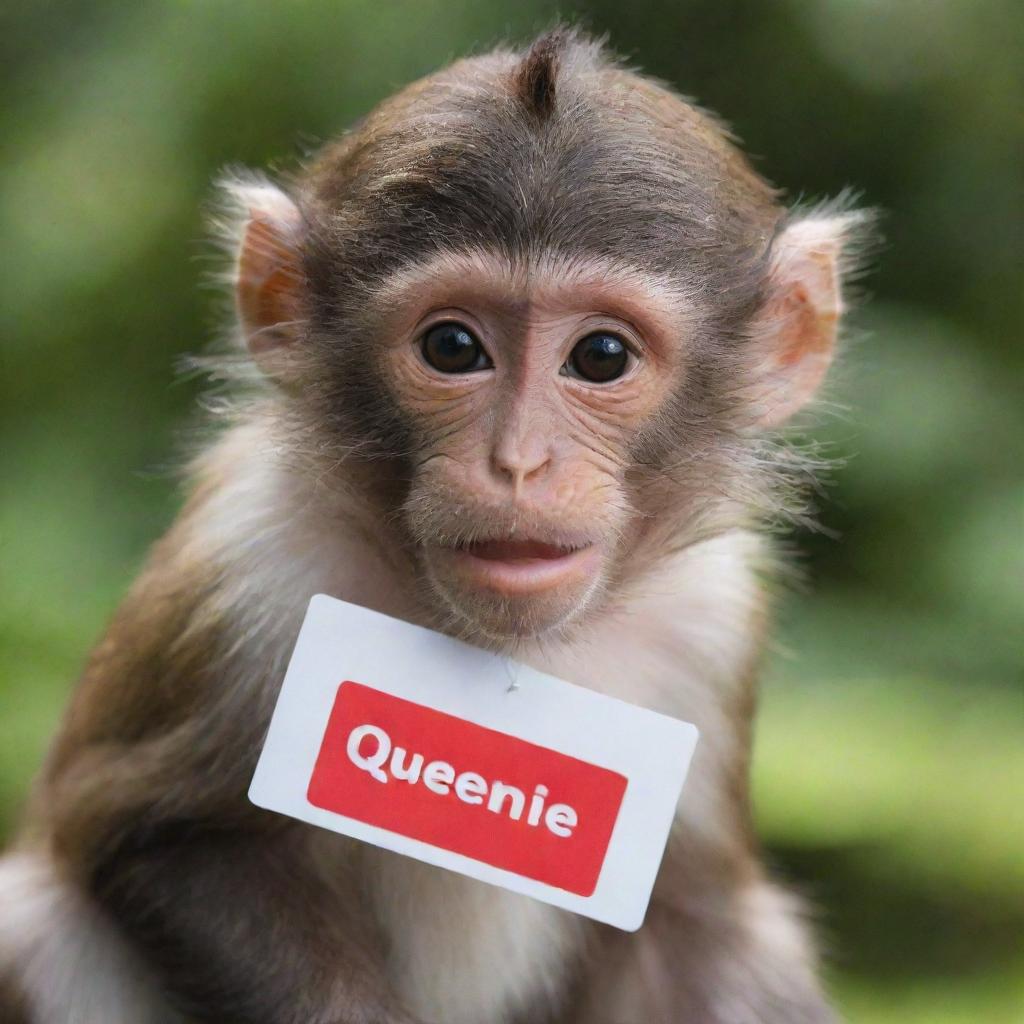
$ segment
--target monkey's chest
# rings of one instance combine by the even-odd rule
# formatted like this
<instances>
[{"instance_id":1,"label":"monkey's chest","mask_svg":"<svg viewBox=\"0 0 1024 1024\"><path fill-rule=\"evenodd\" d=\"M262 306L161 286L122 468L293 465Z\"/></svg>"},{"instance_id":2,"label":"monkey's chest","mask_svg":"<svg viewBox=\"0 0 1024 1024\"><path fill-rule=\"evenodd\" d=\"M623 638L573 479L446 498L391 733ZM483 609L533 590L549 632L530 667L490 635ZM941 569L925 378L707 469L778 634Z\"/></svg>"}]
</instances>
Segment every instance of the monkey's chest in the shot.
<instances>
[{"instance_id":1,"label":"monkey's chest","mask_svg":"<svg viewBox=\"0 0 1024 1024\"><path fill-rule=\"evenodd\" d=\"M378 849L369 859L373 907L389 944L387 971L395 992L412 1012L426 1020L457 1024L536 1019L560 1001L587 924L580 918L529 898Z\"/></svg>"}]
</instances>

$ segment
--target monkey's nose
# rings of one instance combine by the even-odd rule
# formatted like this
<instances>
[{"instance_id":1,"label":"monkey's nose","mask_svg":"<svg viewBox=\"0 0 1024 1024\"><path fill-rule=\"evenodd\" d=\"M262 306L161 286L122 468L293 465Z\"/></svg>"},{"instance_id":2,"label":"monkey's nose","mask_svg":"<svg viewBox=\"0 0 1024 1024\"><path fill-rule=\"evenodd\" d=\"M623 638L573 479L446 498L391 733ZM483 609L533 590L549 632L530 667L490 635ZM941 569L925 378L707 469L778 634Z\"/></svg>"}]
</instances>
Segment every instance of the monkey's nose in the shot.
<instances>
[{"instance_id":1,"label":"monkey's nose","mask_svg":"<svg viewBox=\"0 0 1024 1024\"><path fill-rule=\"evenodd\" d=\"M513 491L518 495L525 485L543 476L550 465L551 459L549 451L545 448L532 451L524 450L497 450L491 463L496 474L505 484L511 484Z\"/></svg>"}]
</instances>

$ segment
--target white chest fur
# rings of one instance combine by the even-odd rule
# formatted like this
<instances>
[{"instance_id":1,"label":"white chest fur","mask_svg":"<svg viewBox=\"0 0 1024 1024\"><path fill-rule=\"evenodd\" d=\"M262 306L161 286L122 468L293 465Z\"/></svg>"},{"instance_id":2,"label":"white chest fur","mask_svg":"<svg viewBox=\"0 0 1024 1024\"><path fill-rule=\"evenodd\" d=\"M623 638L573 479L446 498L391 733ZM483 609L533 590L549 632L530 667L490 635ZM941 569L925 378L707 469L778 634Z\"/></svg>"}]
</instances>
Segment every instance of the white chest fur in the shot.
<instances>
[{"instance_id":1,"label":"white chest fur","mask_svg":"<svg viewBox=\"0 0 1024 1024\"><path fill-rule=\"evenodd\" d=\"M564 965L571 962L582 937L583 919L526 897L384 851L375 851L372 886L375 906L390 943L388 970L392 985L403 1002L423 1020L448 1024L501 1023L523 1013L528 1020L530 1007L558 1004L565 980Z\"/></svg>"}]
</instances>

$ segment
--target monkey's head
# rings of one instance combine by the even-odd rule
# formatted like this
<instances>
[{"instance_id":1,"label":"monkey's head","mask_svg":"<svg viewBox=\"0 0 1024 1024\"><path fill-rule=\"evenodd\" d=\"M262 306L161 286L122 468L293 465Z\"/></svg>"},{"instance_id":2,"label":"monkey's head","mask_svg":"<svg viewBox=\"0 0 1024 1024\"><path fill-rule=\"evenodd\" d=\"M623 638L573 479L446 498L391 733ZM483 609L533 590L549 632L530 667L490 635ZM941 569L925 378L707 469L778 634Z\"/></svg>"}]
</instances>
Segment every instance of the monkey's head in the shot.
<instances>
[{"instance_id":1,"label":"monkey's head","mask_svg":"<svg viewBox=\"0 0 1024 1024\"><path fill-rule=\"evenodd\" d=\"M555 30L523 52L501 51L459 62L390 98L318 157L286 192L260 180L231 184L243 221L237 265L237 306L247 345L326 475L343 471L360 480L395 544L414 559L437 604L467 631L496 640L533 635L576 620L648 568L656 554L762 515L777 466L764 437L812 397L830 360L840 308L839 263L858 215L836 209L789 215L715 120L657 83L619 66L598 45L571 31Z\"/></svg>"}]
</instances>

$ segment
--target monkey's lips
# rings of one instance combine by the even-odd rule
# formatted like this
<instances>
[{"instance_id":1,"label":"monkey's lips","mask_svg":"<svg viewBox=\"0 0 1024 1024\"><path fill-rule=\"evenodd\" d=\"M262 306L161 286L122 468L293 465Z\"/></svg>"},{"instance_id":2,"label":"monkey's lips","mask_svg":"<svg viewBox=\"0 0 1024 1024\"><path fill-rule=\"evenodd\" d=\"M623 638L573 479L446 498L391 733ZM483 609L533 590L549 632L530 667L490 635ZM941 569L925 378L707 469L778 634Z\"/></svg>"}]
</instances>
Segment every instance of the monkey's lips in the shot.
<instances>
[{"instance_id":1,"label":"monkey's lips","mask_svg":"<svg viewBox=\"0 0 1024 1024\"><path fill-rule=\"evenodd\" d=\"M600 552L595 544L564 545L531 539L518 540L495 540L481 541L447 549L457 574L466 582L511 596L526 595L580 581L593 575L600 563Z\"/></svg>"}]
</instances>

